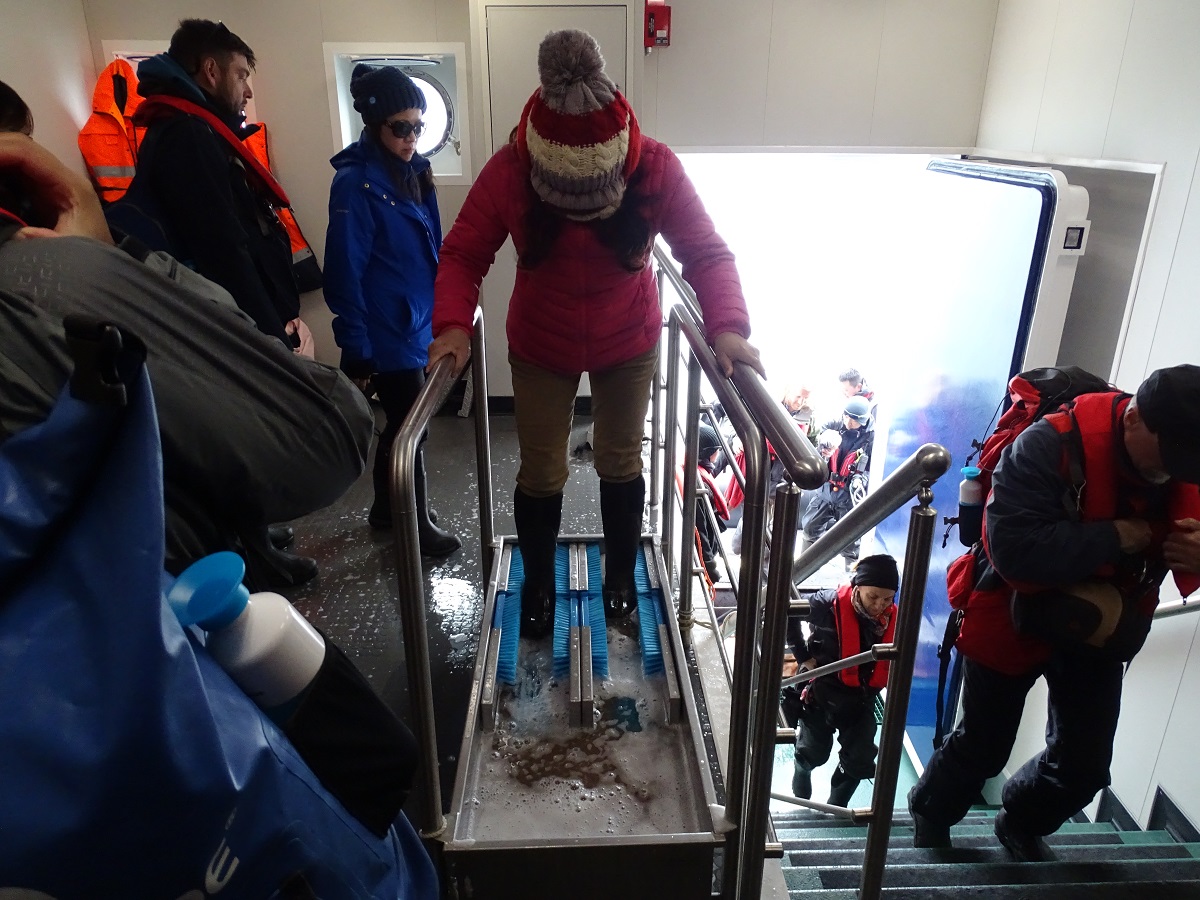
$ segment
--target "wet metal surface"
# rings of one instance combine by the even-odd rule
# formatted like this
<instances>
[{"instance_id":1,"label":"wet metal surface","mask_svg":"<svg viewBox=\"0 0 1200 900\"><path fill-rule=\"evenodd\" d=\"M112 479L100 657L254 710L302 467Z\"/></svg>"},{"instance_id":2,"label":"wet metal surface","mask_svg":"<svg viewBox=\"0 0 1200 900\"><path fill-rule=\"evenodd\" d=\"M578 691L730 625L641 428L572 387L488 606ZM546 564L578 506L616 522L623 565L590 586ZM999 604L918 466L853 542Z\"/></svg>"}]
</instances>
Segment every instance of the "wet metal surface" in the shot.
<instances>
[{"instance_id":1,"label":"wet metal surface","mask_svg":"<svg viewBox=\"0 0 1200 900\"><path fill-rule=\"evenodd\" d=\"M528 846L557 844L562 841L711 832L711 824L689 723L668 721L667 680L663 673L645 677L636 612L630 621L609 623L602 633L608 649L609 677L596 680L596 718L581 726L572 724L567 678L553 676L552 639L520 639L516 684L500 688L498 723L478 722L470 738L454 840L473 848L485 843L518 842Z\"/></svg>"},{"instance_id":2,"label":"wet metal surface","mask_svg":"<svg viewBox=\"0 0 1200 900\"><path fill-rule=\"evenodd\" d=\"M296 533L295 552L316 558L321 571L314 581L286 593L303 615L346 652L389 706L408 721L409 716L403 642L397 606L396 553L391 531L373 531L365 519L373 498L369 461L366 471L336 504L292 523ZM482 571L473 422L469 419L440 415L432 420L424 452L430 498L439 526L459 536L464 547L442 560L423 560L433 686L437 715L437 737L444 804L448 804L453 788L483 610L484 577ZM496 534L514 534L511 497L518 464L518 448L513 418L497 416L491 420L491 430ZM600 532L599 489L589 454L572 454L563 512L563 534ZM589 419L577 416L570 447L582 443Z\"/></svg>"}]
</instances>

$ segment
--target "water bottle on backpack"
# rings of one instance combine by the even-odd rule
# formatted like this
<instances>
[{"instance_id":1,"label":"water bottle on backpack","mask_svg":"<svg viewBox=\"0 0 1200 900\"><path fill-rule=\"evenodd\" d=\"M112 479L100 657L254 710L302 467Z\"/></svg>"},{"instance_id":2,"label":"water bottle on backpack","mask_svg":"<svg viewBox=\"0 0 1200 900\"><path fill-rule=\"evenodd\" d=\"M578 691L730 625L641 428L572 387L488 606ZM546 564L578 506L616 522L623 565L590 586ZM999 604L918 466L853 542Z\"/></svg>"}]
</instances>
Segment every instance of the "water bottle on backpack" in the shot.
<instances>
[{"instance_id":1,"label":"water bottle on backpack","mask_svg":"<svg viewBox=\"0 0 1200 900\"><path fill-rule=\"evenodd\" d=\"M207 633L206 650L240 687L276 724L283 724L293 712L320 669L326 654L325 640L283 596L272 592L250 593L241 583L245 565L238 555L225 550L200 559L181 573L167 594L167 599L183 626L196 624Z\"/></svg>"},{"instance_id":2,"label":"water bottle on backpack","mask_svg":"<svg viewBox=\"0 0 1200 900\"><path fill-rule=\"evenodd\" d=\"M960 542L969 548L982 538L983 514L985 499L982 482L980 481L981 469L974 466L966 466L961 469L962 479L959 484L959 509L957 518Z\"/></svg>"}]
</instances>

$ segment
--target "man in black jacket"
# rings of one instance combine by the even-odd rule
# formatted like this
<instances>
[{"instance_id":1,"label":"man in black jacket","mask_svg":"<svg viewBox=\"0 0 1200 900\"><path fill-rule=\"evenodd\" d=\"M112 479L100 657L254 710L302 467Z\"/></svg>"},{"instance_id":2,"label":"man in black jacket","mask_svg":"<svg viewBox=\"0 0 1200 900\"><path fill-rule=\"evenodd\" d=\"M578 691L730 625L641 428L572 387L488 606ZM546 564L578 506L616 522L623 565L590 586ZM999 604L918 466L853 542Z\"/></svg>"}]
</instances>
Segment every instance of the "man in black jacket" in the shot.
<instances>
[{"instance_id":1,"label":"man in black jacket","mask_svg":"<svg viewBox=\"0 0 1200 900\"><path fill-rule=\"evenodd\" d=\"M252 92L247 80L257 64L252 48L220 23L190 18L181 22L167 52L145 60L138 66L139 92L146 100L138 111L138 122L148 126L138 154L137 172L129 197L149 196L165 231L172 254L227 290L263 333L277 337L292 347L298 345L288 325L299 317L299 294L292 274L290 242L273 209L274 198L257 169L236 146L260 127L244 124L243 113Z\"/></svg>"},{"instance_id":2,"label":"man in black jacket","mask_svg":"<svg viewBox=\"0 0 1200 900\"><path fill-rule=\"evenodd\" d=\"M252 92L247 80L257 63L252 49L222 23L188 18L180 22L167 51L140 63L138 92L145 98L135 120L148 128L138 151L137 173L124 200L108 210L109 220L117 230L127 230L148 241L130 222L131 208L139 227L147 216L161 232L161 248L227 291L260 331L295 349L300 347L299 294L293 273L289 238L274 209L286 205L286 197L273 177L243 144L260 126L244 123L243 112ZM315 560L281 551L291 540L291 528L272 525L261 541L263 562L271 567L280 586L303 583L317 574Z\"/></svg>"},{"instance_id":3,"label":"man in black jacket","mask_svg":"<svg viewBox=\"0 0 1200 900\"><path fill-rule=\"evenodd\" d=\"M861 780L874 776L876 755L874 701L888 680L888 663L872 662L812 680L797 697L795 687L787 689L783 705L798 717L792 794L808 800L812 793L811 770L827 762L836 732L840 741L839 764L831 778L830 805L847 806ZM880 554L860 559L848 584L836 590L819 590L810 599L810 637L804 639L799 617L789 618L788 641L801 673L865 652L877 643L889 643L894 633L896 609L894 599L900 581L894 557Z\"/></svg>"},{"instance_id":4,"label":"man in black jacket","mask_svg":"<svg viewBox=\"0 0 1200 900\"><path fill-rule=\"evenodd\" d=\"M823 434L827 430L835 430L841 437L840 445L828 460L829 478L814 495L801 515L802 543L805 548L818 539L853 508L852 484L866 478L873 449L874 431L868 401L859 395L846 400L841 420L828 421L817 434ZM847 571L860 552L857 541L843 551Z\"/></svg>"}]
</instances>

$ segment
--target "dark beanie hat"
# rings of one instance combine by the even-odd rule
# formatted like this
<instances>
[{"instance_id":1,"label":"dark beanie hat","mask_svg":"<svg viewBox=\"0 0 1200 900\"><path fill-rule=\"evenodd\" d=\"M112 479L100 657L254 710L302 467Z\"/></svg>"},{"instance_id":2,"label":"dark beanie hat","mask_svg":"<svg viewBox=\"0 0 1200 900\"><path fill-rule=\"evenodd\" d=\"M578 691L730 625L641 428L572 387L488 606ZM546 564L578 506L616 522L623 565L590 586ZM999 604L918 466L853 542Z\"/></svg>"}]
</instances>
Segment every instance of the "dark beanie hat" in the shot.
<instances>
[{"instance_id":1,"label":"dark beanie hat","mask_svg":"<svg viewBox=\"0 0 1200 900\"><path fill-rule=\"evenodd\" d=\"M374 67L361 63L353 69L350 85L350 90L354 103L354 109L361 114L366 125L373 126L381 124L394 114L409 109L427 110L424 95L414 81L399 69L393 66Z\"/></svg>"},{"instance_id":2,"label":"dark beanie hat","mask_svg":"<svg viewBox=\"0 0 1200 900\"><path fill-rule=\"evenodd\" d=\"M1156 370L1140 386L1136 395L1136 405L1147 428L1156 435L1163 467L1172 478L1189 483L1200 483L1200 366L1183 364Z\"/></svg>"},{"instance_id":3,"label":"dark beanie hat","mask_svg":"<svg viewBox=\"0 0 1200 900\"><path fill-rule=\"evenodd\" d=\"M698 455L701 462L705 462L712 453L722 448L716 431L707 423L701 422L699 427Z\"/></svg>"},{"instance_id":4,"label":"dark beanie hat","mask_svg":"<svg viewBox=\"0 0 1200 900\"><path fill-rule=\"evenodd\" d=\"M882 588L894 591L898 590L899 584L899 575L896 561L892 556L885 554L879 554L866 557L859 560L855 567L850 581L853 586L863 585Z\"/></svg>"}]
</instances>

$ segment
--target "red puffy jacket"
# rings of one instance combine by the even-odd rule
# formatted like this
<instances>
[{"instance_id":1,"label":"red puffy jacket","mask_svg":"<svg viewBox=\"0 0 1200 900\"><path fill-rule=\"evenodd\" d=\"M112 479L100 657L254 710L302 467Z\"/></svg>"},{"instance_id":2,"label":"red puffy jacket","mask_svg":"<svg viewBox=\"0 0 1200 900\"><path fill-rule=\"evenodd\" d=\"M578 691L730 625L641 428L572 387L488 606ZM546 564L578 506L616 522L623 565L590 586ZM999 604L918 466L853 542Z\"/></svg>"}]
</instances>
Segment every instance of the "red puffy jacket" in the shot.
<instances>
[{"instance_id":1,"label":"red puffy jacket","mask_svg":"<svg viewBox=\"0 0 1200 900\"><path fill-rule=\"evenodd\" d=\"M643 354L657 343L663 326L656 281L650 264L637 273L626 270L611 250L602 245L589 225L567 219L549 257L533 269L518 268L509 308L506 332L511 353L523 360L561 375L603 370ZM652 233L663 235L700 301L708 340L728 331L749 337L749 320L732 253L717 233L677 156L666 146L643 136L638 170L639 191ZM529 171L511 144L494 154L479 175L441 249L433 318L433 335L453 327L469 332L482 280L509 234L520 255L527 245L526 216L530 204Z\"/></svg>"}]
</instances>

